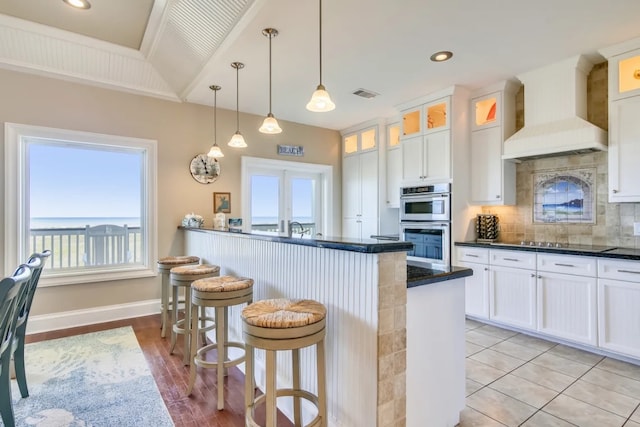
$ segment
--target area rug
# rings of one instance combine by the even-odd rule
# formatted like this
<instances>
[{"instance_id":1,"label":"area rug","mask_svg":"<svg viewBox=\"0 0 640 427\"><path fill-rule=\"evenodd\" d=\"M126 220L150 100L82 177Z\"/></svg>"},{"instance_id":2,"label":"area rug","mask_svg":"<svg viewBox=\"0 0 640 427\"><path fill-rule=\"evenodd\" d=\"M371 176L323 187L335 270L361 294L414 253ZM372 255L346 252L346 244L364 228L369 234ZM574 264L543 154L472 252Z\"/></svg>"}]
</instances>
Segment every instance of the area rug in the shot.
<instances>
[{"instance_id":1,"label":"area rug","mask_svg":"<svg viewBox=\"0 0 640 427\"><path fill-rule=\"evenodd\" d=\"M131 327L124 327L115 329L29 344L25 347L25 360L30 397L21 398L16 381L12 380L12 392L17 427L86 427L103 426L107 427L174 426Z\"/></svg>"}]
</instances>

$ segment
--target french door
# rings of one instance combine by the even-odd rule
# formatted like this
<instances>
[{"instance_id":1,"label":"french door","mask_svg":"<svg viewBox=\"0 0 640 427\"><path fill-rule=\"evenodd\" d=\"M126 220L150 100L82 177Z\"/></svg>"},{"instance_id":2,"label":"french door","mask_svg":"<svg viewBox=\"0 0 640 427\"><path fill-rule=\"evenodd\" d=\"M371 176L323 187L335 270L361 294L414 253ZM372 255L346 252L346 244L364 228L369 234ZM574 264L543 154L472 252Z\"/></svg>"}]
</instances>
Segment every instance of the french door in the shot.
<instances>
[{"instance_id":1,"label":"french door","mask_svg":"<svg viewBox=\"0 0 640 427\"><path fill-rule=\"evenodd\" d=\"M254 233L307 238L315 238L324 233L323 208L324 179L323 172L306 171L295 163L291 165L286 164L294 162L280 162L283 164L276 164L272 161L262 165L254 164L246 169L245 181L242 188L249 194L245 199L249 206L243 206L243 214L244 230Z\"/></svg>"}]
</instances>

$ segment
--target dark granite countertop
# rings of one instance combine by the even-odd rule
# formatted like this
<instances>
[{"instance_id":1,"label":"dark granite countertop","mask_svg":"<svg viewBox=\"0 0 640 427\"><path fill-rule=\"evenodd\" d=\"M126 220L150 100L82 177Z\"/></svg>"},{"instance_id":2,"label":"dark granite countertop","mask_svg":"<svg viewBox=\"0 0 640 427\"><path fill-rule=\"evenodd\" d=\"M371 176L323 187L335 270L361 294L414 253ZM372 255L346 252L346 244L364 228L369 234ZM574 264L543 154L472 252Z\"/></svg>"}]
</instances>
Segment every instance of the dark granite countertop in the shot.
<instances>
[{"instance_id":1,"label":"dark granite countertop","mask_svg":"<svg viewBox=\"0 0 640 427\"><path fill-rule=\"evenodd\" d=\"M209 233L232 233L251 238L276 242L323 248L365 253L376 253L411 251L414 243L402 241L396 241L385 239L360 239L337 237L325 237L312 239L293 237L287 237L230 231L215 230L211 228L195 228L178 226L178 228L184 230Z\"/></svg>"},{"instance_id":2,"label":"dark granite countertop","mask_svg":"<svg viewBox=\"0 0 640 427\"><path fill-rule=\"evenodd\" d=\"M565 255L572 255L633 260L640 260L640 249L615 247L616 246L575 245L568 248L563 247L557 248L556 247L532 246L520 245L516 243L505 243L499 242L489 243L470 241L472 242L455 242L455 246L467 246L494 249L511 250L558 254Z\"/></svg>"},{"instance_id":3,"label":"dark granite countertop","mask_svg":"<svg viewBox=\"0 0 640 427\"><path fill-rule=\"evenodd\" d=\"M407 266L407 288L426 285L467 277L473 275L473 270L468 268L452 266L451 267L433 266L429 266L429 264L415 263L411 261L408 261Z\"/></svg>"}]
</instances>

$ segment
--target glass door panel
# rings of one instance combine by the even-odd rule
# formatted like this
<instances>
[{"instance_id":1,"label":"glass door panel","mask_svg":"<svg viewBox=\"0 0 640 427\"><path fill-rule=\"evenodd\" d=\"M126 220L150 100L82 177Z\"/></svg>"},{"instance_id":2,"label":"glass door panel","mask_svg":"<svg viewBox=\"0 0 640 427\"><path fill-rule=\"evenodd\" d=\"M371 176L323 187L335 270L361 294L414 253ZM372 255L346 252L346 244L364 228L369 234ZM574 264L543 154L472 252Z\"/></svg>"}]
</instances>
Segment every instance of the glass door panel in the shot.
<instances>
[{"instance_id":1,"label":"glass door panel","mask_svg":"<svg viewBox=\"0 0 640 427\"><path fill-rule=\"evenodd\" d=\"M292 226L292 234L297 237L301 234L305 238L314 238L317 232L316 208L317 192L317 179L312 177L292 177L290 180L290 207ZM293 223L298 222L301 226Z\"/></svg>"},{"instance_id":2,"label":"glass door panel","mask_svg":"<svg viewBox=\"0 0 640 427\"><path fill-rule=\"evenodd\" d=\"M282 211L280 202L282 193L281 188L283 184L282 176L278 175L260 175L256 174L251 176L250 222L251 228L251 232L263 234L279 235L281 215Z\"/></svg>"}]
</instances>

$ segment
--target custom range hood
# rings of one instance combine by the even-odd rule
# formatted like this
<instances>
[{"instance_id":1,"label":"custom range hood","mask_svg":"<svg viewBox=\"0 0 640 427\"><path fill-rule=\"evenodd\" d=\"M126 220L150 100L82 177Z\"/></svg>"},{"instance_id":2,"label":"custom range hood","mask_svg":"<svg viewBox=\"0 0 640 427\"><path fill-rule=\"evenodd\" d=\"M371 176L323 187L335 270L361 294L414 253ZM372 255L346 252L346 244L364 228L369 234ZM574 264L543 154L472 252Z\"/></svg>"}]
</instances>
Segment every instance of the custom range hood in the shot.
<instances>
[{"instance_id":1,"label":"custom range hood","mask_svg":"<svg viewBox=\"0 0 640 427\"><path fill-rule=\"evenodd\" d=\"M594 65L583 56L576 56L560 62L516 76L524 84L525 96L525 126L504 142L503 159L528 159L607 150L607 132L587 121L587 75Z\"/></svg>"}]
</instances>

